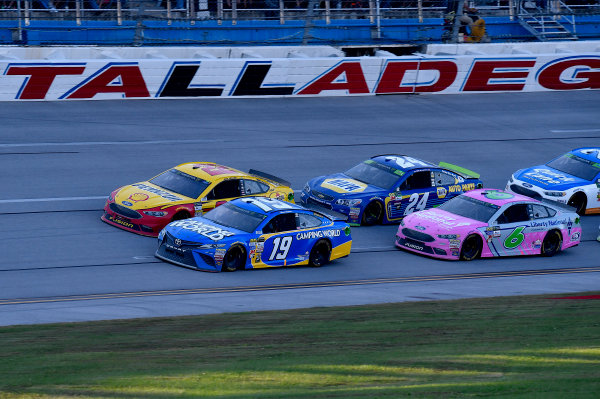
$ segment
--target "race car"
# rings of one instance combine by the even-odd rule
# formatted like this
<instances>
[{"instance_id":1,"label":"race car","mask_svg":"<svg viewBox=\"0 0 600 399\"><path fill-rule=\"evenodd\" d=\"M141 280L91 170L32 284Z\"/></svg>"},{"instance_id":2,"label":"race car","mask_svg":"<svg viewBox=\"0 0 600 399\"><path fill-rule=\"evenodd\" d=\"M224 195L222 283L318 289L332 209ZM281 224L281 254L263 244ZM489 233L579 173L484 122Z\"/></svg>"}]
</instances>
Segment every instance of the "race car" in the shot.
<instances>
[{"instance_id":1,"label":"race car","mask_svg":"<svg viewBox=\"0 0 600 399\"><path fill-rule=\"evenodd\" d=\"M575 149L552 160L546 164L516 171L509 180L505 190L539 199L546 199L573 206L579 215L600 213L600 147L586 147Z\"/></svg>"},{"instance_id":2,"label":"race car","mask_svg":"<svg viewBox=\"0 0 600 399\"><path fill-rule=\"evenodd\" d=\"M105 205L102 220L110 224L141 235L156 237L165 225L174 220L179 220L202 214L235 198L247 196L263 196L293 202L294 194L289 182L259 171L251 170L247 173L225 166L208 162L192 162L179 165L160 174L147 181L136 183L116 189L109 196Z\"/></svg>"},{"instance_id":3,"label":"race car","mask_svg":"<svg viewBox=\"0 0 600 399\"><path fill-rule=\"evenodd\" d=\"M478 189L458 196L437 208L416 212L404 218L400 225L395 238L395 244L398 248L437 258L452 260L470 260L480 257L491 257L515 255L537 255L551 256L560 251L579 244L582 232L579 215L571 207L553 202L544 202L520 195L494 189Z\"/></svg>"},{"instance_id":4,"label":"race car","mask_svg":"<svg viewBox=\"0 0 600 399\"><path fill-rule=\"evenodd\" d=\"M436 206L464 192L483 186L478 174L467 169L443 162L437 165L415 158L404 155L378 155L355 166L345 172L314 178L307 183L300 195L300 199L303 204L311 204L321 206L346 215L351 225L368 225L399 222L403 217L413 212Z\"/></svg>"},{"instance_id":5,"label":"race car","mask_svg":"<svg viewBox=\"0 0 600 399\"><path fill-rule=\"evenodd\" d=\"M203 216L172 222L161 231L158 237L158 248L155 255L162 260L193 269L213 272L274 267L309 265L317 268L333 260L349 255L352 243L350 228L345 222L291 203L262 197L249 197L233 200L207 213Z\"/></svg>"}]
</instances>

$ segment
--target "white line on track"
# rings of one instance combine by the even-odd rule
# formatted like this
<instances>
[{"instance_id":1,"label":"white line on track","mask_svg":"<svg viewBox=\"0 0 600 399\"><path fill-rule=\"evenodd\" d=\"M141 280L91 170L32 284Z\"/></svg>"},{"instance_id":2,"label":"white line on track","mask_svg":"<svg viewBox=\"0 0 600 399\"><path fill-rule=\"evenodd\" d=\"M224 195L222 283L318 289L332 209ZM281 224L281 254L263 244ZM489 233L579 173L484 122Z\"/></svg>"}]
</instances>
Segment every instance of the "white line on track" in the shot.
<instances>
[{"instance_id":1,"label":"white line on track","mask_svg":"<svg viewBox=\"0 0 600 399\"><path fill-rule=\"evenodd\" d=\"M551 130L552 133L587 133L600 132L600 129L581 129L577 130Z\"/></svg>"},{"instance_id":2,"label":"white line on track","mask_svg":"<svg viewBox=\"0 0 600 399\"><path fill-rule=\"evenodd\" d=\"M17 203L47 202L69 201L88 200L92 200L105 199L108 197L105 195L103 196L76 197L44 198L22 199L16 199L0 200L0 204Z\"/></svg>"},{"instance_id":3,"label":"white line on track","mask_svg":"<svg viewBox=\"0 0 600 399\"><path fill-rule=\"evenodd\" d=\"M202 139L196 139L192 140L163 140L141 141L113 141L91 142L66 142L60 143L58 142L54 143L50 142L28 143L20 143L14 144L4 143L0 143L0 148L32 147L43 146L78 146L101 145L136 145L159 144L179 144L202 143L208 143L221 142L224 140Z\"/></svg>"}]
</instances>

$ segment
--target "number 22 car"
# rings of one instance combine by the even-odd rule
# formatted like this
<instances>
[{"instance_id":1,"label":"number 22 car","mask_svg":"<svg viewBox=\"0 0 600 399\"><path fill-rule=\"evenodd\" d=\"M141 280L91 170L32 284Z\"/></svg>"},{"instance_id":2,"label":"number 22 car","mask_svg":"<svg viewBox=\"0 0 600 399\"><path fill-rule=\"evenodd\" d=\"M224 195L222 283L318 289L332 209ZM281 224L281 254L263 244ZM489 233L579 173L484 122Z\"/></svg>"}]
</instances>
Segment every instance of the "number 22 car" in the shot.
<instances>
[{"instance_id":1,"label":"number 22 car","mask_svg":"<svg viewBox=\"0 0 600 399\"><path fill-rule=\"evenodd\" d=\"M350 225L371 225L379 223L396 223L412 212L436 206L462 193L483 186L477 173L446 163L435 165L419 159L403 155L379 155L363 162L342 173L314 178L306 184L300 196L301 203L320 206L347 215Z\"/></svg>"},{"instance_id":2,"label":"number 22 car","mask_svg":"<svg viewBox=\"0 0 600 399\"><path fill-rule=\"evenodd\" d=\"M148 181L141 182L119 188L110 194L105 205L102 220L114 226L142 235L156 237L165 225L174 220L179 220L202 214L232 199L247 196L261 196L278 198L288 201L293 201L294 195L289 183L271 175L253 170L246 173L229 167L207 162L192 162L179 165L162 173Z\"/></svg>"},{"instance_id":3,"label":"number 22 car","mask_svg":"<svg viewBox=\"0 0 600 399\"><path fill-rule=\"evenodd\" d=\"M570 207L552 202L543 202L520 195L499 190L479 189L458 196L437 208L417 212L408 216L401 222L395 238L395 244L398 248L442 259L463 260L471 260L480 257L492 257L514 255L537 255L551 256L559 251L579 244L582 232L579 215Z\"/></svg>"},{"instance_id":4,"label":"number 22 car","mask_svg":"<svg viewBox=\"0 0 600 399\"><path fill-rule=\"evenodd\" d=\"M307 265L318 267L330 261L349 255L352 242L349 225L343 221L334 219L324 214L307 209L300 206L279 200L260 197L253 197L233 200L207 213L203 216L172 222L163 229L158 236L158 248L155 255L161 259L174 264L198 270L215 272L274 267Z\"/></svg>"}]
</instances>

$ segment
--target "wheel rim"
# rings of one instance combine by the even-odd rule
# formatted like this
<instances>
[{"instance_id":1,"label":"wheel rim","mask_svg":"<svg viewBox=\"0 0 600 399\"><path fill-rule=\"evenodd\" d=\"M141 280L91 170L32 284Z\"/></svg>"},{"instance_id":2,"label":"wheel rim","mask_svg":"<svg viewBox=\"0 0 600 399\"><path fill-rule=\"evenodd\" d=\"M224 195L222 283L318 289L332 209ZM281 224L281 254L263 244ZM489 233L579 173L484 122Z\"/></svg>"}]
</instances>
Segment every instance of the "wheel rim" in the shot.
<instances>
[{"instance_id":1,"label":"wheel rim","mask_svg":"<svg viewBox=\"0 0 600 399\"><path fill-rule=\"evenodd\" d=\"M242 252L237 249L233 249L235 250L231 250L226 254L224 264L226 270L231 271L236 270L240 267L241 263L241 253Z\"/></svg>"},{"instance_id":2,"label":"wheel rim","mask_svg":"<svg viewBox=\"0 0 600 399\"><path fill-rule=\"evenodd\" d=\"M582 216L585 211L585 202L582 198L578 197L577 198L573 198L569 200L568 204L576 209L576 213Z\"/></svg>"},{"instance_id":3,"label":"wheel rim","mask_svg":"<svg viewBox=\"0 0 600 399\"><path fill-rule=\"evenodd\" d=\"M478 240L474 237L468 237L463 244L462 251L462 258L466 260L470 260L475 258L477 255L479 251L479 244Z\"/></svg>"},{"instance_id":4,"label":"wheel rim","mask_svg":"<svg viewBox=\"0 0 600 399\"><path fill-rule=\"evenodd\" d=\"M558 251L559 249L561 240L557 233L558 232L552 232L544 241L543 250L543 254L548 255L552 255Z\"/></svg>"},{"instance_id":5,"label":"wheel rim","mask_svg":"<svg viewBox=\"0 0 600 399\"><path fill-rule=\"evenodd\" d=\"M327 248L325 244L321 244L313 249L314 253L315 254L311 254L311 258L310 262L312 266L317 267L319 267L323 265L327 260L327 254L328 246Z\"/></svg>"},{"instance_id":6,"label":"wheel rim","mask_svg":"<svg viewBox=\"0 0 600 399\"><path fill-rule=\"evenodd\" d=\"M381 206L378 202L374 202L370 204L369 204L365 210L365 214L364 218L365 224L369 224L369 225L377 223L380 217L381 213Z\"/></svg>"}]
</instances>

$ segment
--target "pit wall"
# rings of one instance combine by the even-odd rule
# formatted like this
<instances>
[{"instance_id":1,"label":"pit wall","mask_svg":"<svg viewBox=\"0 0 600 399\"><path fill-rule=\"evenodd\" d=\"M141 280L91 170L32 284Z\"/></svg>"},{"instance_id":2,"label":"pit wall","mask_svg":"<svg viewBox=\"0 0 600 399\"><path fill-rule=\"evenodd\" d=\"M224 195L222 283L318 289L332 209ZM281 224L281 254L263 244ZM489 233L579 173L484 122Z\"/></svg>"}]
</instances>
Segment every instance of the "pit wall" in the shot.
<instances>
[{"instance_id":1,"label":"pit wall","mask_svg":"<svg viewBox=\"0 0 600 399\"><path fill-rule=\"evenodd\" d=\"M341 51L325 46L314 48L287 47L283 48L210 49L194 48L165 49L161 48L91 48L82 50L73 48L4 48L0 50L0 101L38 100L74 100L188 98L213 98L287 96L334 96L419 93L430 94L552 91L600 89L600 42L573 43L557 43L552 46L513 46L510 51L506 46L471 45L430 48L423 54L398 57L385 51L377 51L373 57L343 57ZM545 53L535 53L540 47Z\"/></svg>"}]
</instances>

